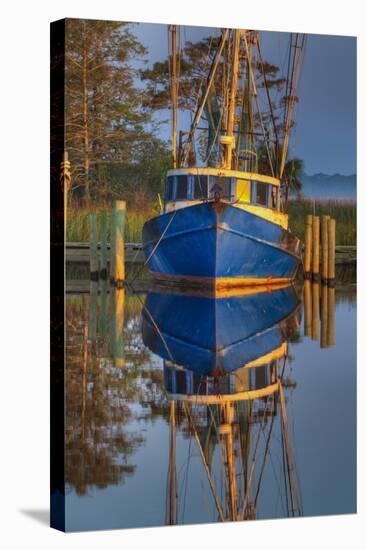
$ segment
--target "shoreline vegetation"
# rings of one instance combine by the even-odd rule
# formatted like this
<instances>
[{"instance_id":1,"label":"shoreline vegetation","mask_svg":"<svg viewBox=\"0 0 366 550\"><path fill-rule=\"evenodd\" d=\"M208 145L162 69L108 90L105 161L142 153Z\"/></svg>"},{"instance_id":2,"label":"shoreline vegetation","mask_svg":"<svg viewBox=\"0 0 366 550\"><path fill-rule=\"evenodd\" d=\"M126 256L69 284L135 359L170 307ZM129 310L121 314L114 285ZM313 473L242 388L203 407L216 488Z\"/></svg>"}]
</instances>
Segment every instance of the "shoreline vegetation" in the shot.
<instances>
[{"instance_id":1,"label":"shoreline vegetation","mask_svg":"<svg viewBox=\"0 0 366 550\"><path fill-rule=\"evenodd\" d=\"M356 245L356 227L357 223L356 212L356 202L345 199L319 199L315 200L301 198L289 201L289 223L291 231L302 241L304 241L306 215L311 214L320 215L327 214L336 219L336 245ZM67 242L84 242L89 241L88 214L92 211L98 214L104 209L107 213L108 241L109 239L109 226L110 204L106 202L105 204L98 204L91 208L80 206L76 203L72 204L67 211L67 227L66 238ZM145 202L142 206L137 203L127 204L125 235L125 241L129 243L141 243L142 228L146 220L158 215L160 211L158 202ZM97 215L98 231L100 236L100 216Z\"/></svg>"}]
</instances>

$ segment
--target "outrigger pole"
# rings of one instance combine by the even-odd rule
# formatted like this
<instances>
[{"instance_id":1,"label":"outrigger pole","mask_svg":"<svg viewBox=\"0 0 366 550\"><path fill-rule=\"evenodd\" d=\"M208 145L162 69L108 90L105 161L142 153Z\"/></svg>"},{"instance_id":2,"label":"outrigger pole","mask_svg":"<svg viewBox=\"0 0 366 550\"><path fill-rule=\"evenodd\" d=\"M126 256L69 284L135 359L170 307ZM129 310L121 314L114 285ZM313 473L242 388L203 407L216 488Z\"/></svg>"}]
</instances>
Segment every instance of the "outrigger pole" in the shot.
<instances>
[{"instance_id":1,"label":"outrigger pole","mask_svg":"<svg viewBox=\"0 0 366 550\"><path fill-rule=\"evenodd\" d=\"M286 105L284 115L284 119L285 133L282 151L281 164L279 174L279 178L281 179L283 175L287 154L292 123L292 110L297 100L296 91L298 84L305 40L306 36L296 33L295 44L292 44L292 33L290 36L290 43L288 65L288 74L286 90L287 90L286 97ZM291 71L291 76L289 77Z\"/></svg>"}]
</instances>

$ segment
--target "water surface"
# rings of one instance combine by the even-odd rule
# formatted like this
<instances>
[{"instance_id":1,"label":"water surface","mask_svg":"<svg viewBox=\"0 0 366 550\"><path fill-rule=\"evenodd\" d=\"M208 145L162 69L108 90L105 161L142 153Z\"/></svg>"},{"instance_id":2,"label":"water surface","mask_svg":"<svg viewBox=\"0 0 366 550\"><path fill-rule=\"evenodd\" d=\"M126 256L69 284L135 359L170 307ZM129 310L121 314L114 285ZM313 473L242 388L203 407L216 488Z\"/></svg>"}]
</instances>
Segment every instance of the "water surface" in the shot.
<instances>
[{"instance_id":1,"label":"water surface","mask_svg":"<svg viewBox=\"0 0 366 550\"><path fill-rule=\"evenodd\" d=\"M354 286L332 288L310 285L267 292L255 292L215 299L209 297L154 290L142 293L112 289L105 283L91 283L90 292L66 295L67 342L66 383L66 529L71 531L333 514L355 513L356 509L356 303Z\"/></svg>"}]
</instances>

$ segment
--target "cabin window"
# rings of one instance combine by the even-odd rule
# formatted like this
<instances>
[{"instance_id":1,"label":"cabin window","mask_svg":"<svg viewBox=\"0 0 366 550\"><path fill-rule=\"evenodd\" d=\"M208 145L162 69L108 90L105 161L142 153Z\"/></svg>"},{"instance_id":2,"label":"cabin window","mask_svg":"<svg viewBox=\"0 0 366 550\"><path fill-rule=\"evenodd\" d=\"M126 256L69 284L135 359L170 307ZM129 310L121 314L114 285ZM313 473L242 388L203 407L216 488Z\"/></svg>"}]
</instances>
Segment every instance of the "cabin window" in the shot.
<instances>
[{"instance_id":1,"label":"cabin window","mask_svg":"<svg viewBox=\"0 0 366 550\"><path fill-rule=\"evenodd\" d=\"M210 197L213 198L216 196L220 196L221 199L231 200L231 178L227 177L210 176Z\"/></svg>"},{"instance_id":2,"label":"cabin window","mask_svg":"<svg viewBox=\"0 0 366 550\"><path fill-rule=\"evenodd\" d=\"M252 182L252 202L255 204L267 207L268 205L267 193L268 191L268 186L266 183L258 182Z\"/></svg>"},{"instance_id":3,"label":"cabin window","mask_svg":"<svg viewBox=\"0 0 366 550\"><path fill-rule=\"evenodd\" d=\"M250 181L248 180L239 180L239 178L236 182L236 200L240 202L243 202L250 203Z\"/></svg>"},{"instance_id":4,"label":"cabin window","mask_svg":"<svg viewBox=\"0 0 366 550\"><path fill-rule=\"evenodd\" d=\"M208 197L208 180L207 176L197 175L195 177L194 175L193 194L193 198L196 199L203 199Z\"/></svg>"},{"instance_id":5,"label":"cabin window","mask_svg":"<svg viewBox=\"0 0 366 550\"><path fill-rule=\"evenodd\" d=\"M171 201L173 197L173 178L171 177L167 177L166 180L165 201Z\"/></svg>"},{"instance_id":6,"label":"cabin window","mask_svg":"<svg viewBox=\"0 0 366 550\"><path fill-rule=\"evenodd\" d=\"M272 186L274 185L270 186L270 190L269 197L268 206L273 209L278 209L278 190L277 186Z\"/></svg>"},{"instance_id":7,"label":"cabin window","mask_svg":"<svg viewBox=\"0 0 366 550\"><path fill-rule=\"evenodd\" d=\"M176 197L175 195L176 200L178 200L187 199L188 191L188 176L184 175L182 176L177 176Z\"/></svg>"}]
</instances>

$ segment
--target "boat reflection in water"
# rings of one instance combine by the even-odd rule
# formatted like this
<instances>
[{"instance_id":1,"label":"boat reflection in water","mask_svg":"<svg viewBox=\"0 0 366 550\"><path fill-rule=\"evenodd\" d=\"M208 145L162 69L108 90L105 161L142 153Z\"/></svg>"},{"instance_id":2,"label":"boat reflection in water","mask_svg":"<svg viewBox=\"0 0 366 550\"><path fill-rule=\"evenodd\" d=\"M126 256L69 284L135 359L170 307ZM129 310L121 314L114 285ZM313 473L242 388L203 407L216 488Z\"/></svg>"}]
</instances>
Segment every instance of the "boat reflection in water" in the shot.
<instances>
[{"instance_id":1,"label":"boat reflection in water","mask_svg":"<svg viewBox=\"0 0 366 550\"><path fill-rule=\"evenodd\" d=\"M245 294L216 298L161 292L150 292L147 296L142 316L142 328L144 343L155 353L163 358L165 387L170 405L170 446L166 514L166 524L184 523L185 495L180 495L182 484L178 476L186 475L176 463L177 427L190 438L194 438L202 464L202 470L212 494L212 521L236 521L261 517L257 512L258 498L269 480L270 461L280 495L270 488L270 500L283 503L280 517L302 515L302 509L286 412L284 389L296 386L285 374L288 352L288 342L298 334L300 319L300 302L293 287L265 289L246 289ZM272 448L274 437L276 446L280 441L281 451ZM271 450L275 452L276 460L271 456ZM279 471L275 474L275 465Z\"/></svg>"}]
</instances>

